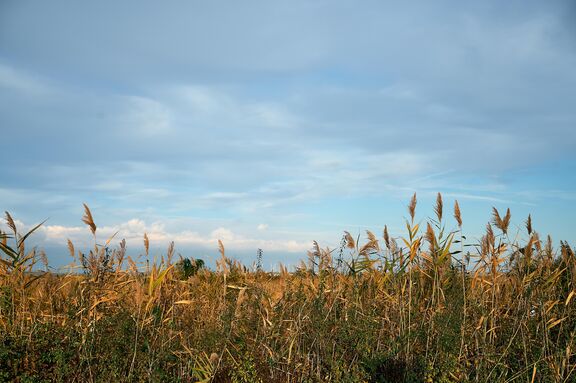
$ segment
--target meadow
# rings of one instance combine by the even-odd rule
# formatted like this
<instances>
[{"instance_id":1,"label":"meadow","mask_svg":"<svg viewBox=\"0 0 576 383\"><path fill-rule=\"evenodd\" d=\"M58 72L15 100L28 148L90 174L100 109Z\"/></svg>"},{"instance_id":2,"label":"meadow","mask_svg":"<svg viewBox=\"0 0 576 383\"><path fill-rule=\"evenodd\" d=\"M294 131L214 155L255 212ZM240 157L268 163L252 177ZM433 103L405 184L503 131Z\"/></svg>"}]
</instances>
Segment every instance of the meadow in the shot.
<instances>
[{"instance_id":1,"label":"meadow","mask_svg":"<svg viewBox=\"0 0 576 383\"><path fill-rule=\"evenodd\" d=\"M6 212L5 220L10 230L0 235L0 381L35 382L351 382L574 382L576 365L576 261L573 249L565 242L555 243L533 231L531 217L522 218L523 233L510 233L512 213L495 210L481 240L467 240L458 203L445 210L440 193L431 219L416 220L416 194L408 205L405 235L392 239L385 225L378 235L368 231L360 239L344 231L340 248L327 249L316 242L298 268L272 273L227 257L224 244L220 243L220 258L212 271L193 259L186 261L175 256L173 243L155 260L149 252L148 236L144 235L145 255L130 257L124 240L110 239L100 244L96 236L98 228L87 205L82 219L94 237L92 249L78 249L69 241L69 253L78 271L65 274L38 271L48 266L44 252L25 245L40 225L26 233L19 233L12 217Z\"/></svg>"}]
</instances>

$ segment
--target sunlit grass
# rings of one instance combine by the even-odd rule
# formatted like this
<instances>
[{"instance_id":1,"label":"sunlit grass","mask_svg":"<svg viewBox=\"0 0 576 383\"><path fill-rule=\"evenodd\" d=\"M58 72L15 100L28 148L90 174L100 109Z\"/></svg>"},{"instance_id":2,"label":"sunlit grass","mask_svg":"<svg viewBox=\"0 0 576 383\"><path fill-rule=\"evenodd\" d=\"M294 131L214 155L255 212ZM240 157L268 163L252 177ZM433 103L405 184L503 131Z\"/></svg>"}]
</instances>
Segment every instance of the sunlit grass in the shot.
<instances>
[{"instance_id":1,"label":"sunlit grass","mask_svg":"<svg viewBox=\"0 0 576 383\"><path fill-rule=\"evenodd\" d=\"M207 270L199 260L174 260L174 243L158 261L150 260L148 236L144 237L145 255L129 257L124 240L113 246L114 237L97 242L97 226L87 205L83 219L94 238L93 248L79 250L69 241L69 251L78 272L61 275L33 272L34 265L46 258L36 249L27 250L24 244L30 233L20 234L8 213L5 218L11 232L0 234L0 380L45 381L331 382L568 382L576 380L575 333L576 260L573 249L564 241L555 249L550 238L542 240L527 217L524 238L510 238L508 231L512 217L510 210L501 215L496 209L483 237L475 243L467 240L463 231L463 217L457 202L449 220L439 194L432 219L417 221L415 195L409 203L405 237L391 238L385 226L381 238L370 231L362 241L345 232L339 249L326 249L316 242L299 268L270 273L228 258L221 242L216 270Z\"/></svg>"}]
</instances>

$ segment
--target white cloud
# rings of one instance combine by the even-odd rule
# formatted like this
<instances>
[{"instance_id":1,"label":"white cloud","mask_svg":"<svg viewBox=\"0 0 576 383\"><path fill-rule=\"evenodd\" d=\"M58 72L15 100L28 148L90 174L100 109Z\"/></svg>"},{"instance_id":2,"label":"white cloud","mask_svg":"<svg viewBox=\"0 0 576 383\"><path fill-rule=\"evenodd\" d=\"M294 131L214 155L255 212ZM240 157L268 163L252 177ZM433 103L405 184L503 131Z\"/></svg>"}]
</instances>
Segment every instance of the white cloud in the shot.
<instances>
[{"instance_id":1,"label":"white cloud","mask_svg":"<svg viewBox=\"0 0 576 383\"><path fill-rule=\"evenodd\" d=\"M97 243L101 244L113 237L113 243L117 243L122 239L126 239L128 246L142 246L144 233L148 236L152 247L164 247L173 240L177 246L197 246L208 249L217 249L219 239L223 242L226 248L233 250L253 250L259 248L270 251L301 253L310 248L310 241L299 242L294 240L278 239L265 239L249 237L233 232L230 228L219 227L205 234L190 230L172 231L167 230L165 224L157 222L149 224L139 219L132 219L119 225L98 227L96 232ZM38 229L37 234L30 239L41 245L45 244L65 246L69 238L79 248L93 246L93 237L86 226L70 226L45 224ZM15 221L18 229L22 231L31 229L33 225L27 225L20 221ZM0 229L6 231L8 227L2 222Z\"/></svg>"},{"instance_id":2,"label":"white cloud","mask_svg":"<svg viewBox=\"0 0 576 383\"><path fill-rule=\"evenodd\" d=\"M127 110L120 118L121 129L127 128L131 134L137 136L141 134L152 137L166 134L172 132L172 116L170 110L163 104L155 100L149 98L137 96L125 96Z\"/></svg>"},{"instance_id":3,"label":"white cloud","mask_svg":"<svg viewBox=\"0 0 576 383\"><path fill-rule=\"evenodd\" d=\"M49 92L49 88L45 85L43 81L38 78L9 66L0 63L0 88L4 87L21 92L25 94L37 96L38 95L44 95Z\"/></svg>"},{"instance_id":4,"label":"white cloud","mask_svg":"<svg viewBox=\"0 0 576 383\"><path fill-rule=\"evenodd\" d=\"M187 85L175 88L172 92L175 96L179 96L186 106L189 107L192 114L196 114L200 113L205 114L214 114L225 109L229 110L235 107L229 98L209 87L193 85Z\"/></svg>"}]
</instances>

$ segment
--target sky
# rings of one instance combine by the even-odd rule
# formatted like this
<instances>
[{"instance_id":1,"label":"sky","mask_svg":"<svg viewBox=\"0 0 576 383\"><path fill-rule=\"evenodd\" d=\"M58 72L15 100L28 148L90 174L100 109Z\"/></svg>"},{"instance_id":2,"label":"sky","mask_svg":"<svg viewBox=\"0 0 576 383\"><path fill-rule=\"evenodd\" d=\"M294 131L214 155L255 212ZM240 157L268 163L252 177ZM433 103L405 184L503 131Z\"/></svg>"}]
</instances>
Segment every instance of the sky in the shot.
<instances>
[{"instance_id":1,"label":"sky","mask_svg":"<svg viewBox=\"0 0 576 383\"><path fill-rule=\"evenodd\" d=\"M480 237L495 208L511 208L513 233L524 236L523 225L529 213L538 232L575 243L576 184L576 8L571 1L317 1L99 1L95 2L2 0L0 4L0 210L9 211L23 229L49 218L32 240L48 251L49 262L58 267L71 261L65 250L66 239L89 249L90 231L82 223L83 203L90 205L102 242L115 231L128 242L128 253L140 253L145 231L158 255L174 240L177 253L210 260L217 259L217 240L222 239L228 255L250 264L262 247L265 267L297 263L316 240L323 246L338 247L344 229L363 238L367 229L380 236L385 224L393 237L406 236L404 224L411 195L418 193L417 220L431 218L437 192L443 193L448 228L456 227L451 215L454 199L459 201L468 240Z\"/></svg>"}]
</instances>

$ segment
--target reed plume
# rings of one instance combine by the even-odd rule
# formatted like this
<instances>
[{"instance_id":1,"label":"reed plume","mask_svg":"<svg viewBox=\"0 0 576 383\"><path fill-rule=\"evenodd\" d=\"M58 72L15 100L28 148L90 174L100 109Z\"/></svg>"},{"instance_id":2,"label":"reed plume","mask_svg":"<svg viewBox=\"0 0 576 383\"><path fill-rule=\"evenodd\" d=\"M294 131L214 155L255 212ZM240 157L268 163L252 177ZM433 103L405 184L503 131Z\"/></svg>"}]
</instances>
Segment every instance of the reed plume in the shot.
<instances>
[{"instance_id":1,"label":"reed plume","mask_svg":"<svg viewBox=\"0 0 576 383\"><path fill-rule=\"evenodd\" d=\"M84 214L82 218L82 222L89 226L90 230L91 231L93 235L95 235L97 228L95 224L90 210L87 204L85 203L83 204L84 208Z\"/></svg>"}]
</instances>

